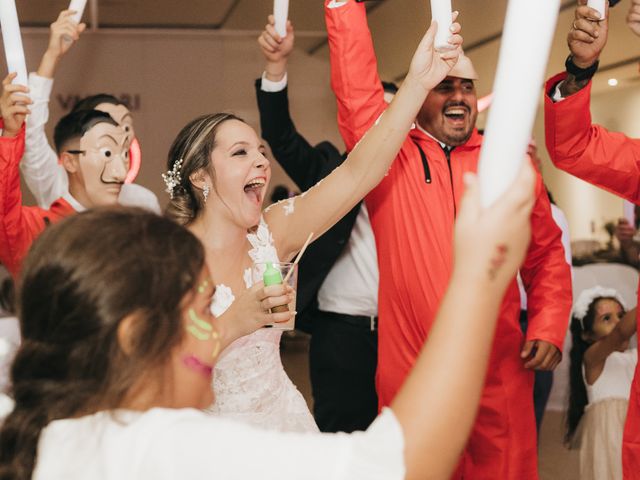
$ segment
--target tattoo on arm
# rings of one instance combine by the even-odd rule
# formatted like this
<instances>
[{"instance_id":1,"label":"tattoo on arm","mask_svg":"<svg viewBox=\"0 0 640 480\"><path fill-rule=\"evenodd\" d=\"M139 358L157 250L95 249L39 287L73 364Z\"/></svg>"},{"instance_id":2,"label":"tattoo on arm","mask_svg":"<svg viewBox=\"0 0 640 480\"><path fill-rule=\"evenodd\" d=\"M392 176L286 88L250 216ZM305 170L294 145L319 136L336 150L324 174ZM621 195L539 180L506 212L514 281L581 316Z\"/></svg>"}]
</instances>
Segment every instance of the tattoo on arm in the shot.
<instances>
[{"instance_id":1,"label":"tattoo on arm","mask_svg":"<svg viewBox=\"0 0 640 480\"><path fill-rule=\"evenodd\" d=\"M496 278L497 274L500 269L504 264L506 260L506 257L509 251L508 247L504 244L500 244L496 249L496 253L490 262L489 277L492 281Z\"/></svg>"}]
</instances>

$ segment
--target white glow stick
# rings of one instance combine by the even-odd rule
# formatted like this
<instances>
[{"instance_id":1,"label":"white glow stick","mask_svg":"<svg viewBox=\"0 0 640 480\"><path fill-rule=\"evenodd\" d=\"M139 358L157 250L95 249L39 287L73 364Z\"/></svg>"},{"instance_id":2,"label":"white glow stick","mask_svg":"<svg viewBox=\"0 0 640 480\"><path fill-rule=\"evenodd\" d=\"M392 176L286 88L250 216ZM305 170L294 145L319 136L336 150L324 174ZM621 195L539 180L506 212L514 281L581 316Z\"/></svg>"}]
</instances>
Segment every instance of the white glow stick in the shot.
<instances>
[{"instance_id":1,"label":"white glow stick","mask_svg":"<svg viewBox=\"0 0 640 480\"><path fill-rule=\"evenodd\" d=\"M623 210L624 218L628 221L631 226L635 227L635 204L632 203L624 199L623 204Z\"/></svg>"},{"instance_id":2,"label":"white glow stick","mask_svg":"<svg viewBox=\"0 0 640 480\"><path fill-rule=\"evenodd\" d=\"M517 176L529 144L533 125L543 83L545 71L559 11L560 0L537 0L533 9L531 0L510 0L508 5L497 71L493 89L494 95L492 106L489 112L478 171L482 204L486 208L504 193Z\"/></svg>"},{"instance_id":3,"label":"white glow stick","mask_svg":"<svg viewBox=\"0 0 640 480\"><path fill-rule=\"evenodd\" d=\"M454 47L447 41L451 35L450 29L452 22L452 13L451 0L431 0L431 12L432 20L435 20L438 24L438 30L435 39L434 45L436 50L450 50Z\"/></svg>"},{"instance_id":4,"label":"white glow stick","mask_svg":"<svg viewBox=\"0 0 640 480\"><path fill-rule=\"evenodd\" d=\"M77 12L71 16L74 21L79 24L81 20L86 6L87 0L71 0L68 9L72 10Z\"/></svg>"},{"instance_id":5,"label":"white glow stick","mask_svg":"<svg viewBox=\"0 0 640 480\"><path fill-rule=\"evenodd\" d=\"M14 0L0 0L0 29L1 27L6 60L9 73L18 73L13 82L15 84L28 86L28 79L24 52L22 43L18 18Z\"/></svg>"},{"instance_id":6,"label":"white glow stick","mask_svg":"<svg viewBox=\"0 0 640 480\"><path fill-rule=\"evenodd\" d=\"M605 2L609 0L588 0L587 5L587 6L596 10L600 13L600 18L603 19L605 18L605 13L606 7Z\"/></svg>"},{"instance_id":7,"label":"white glow stick","mask_svg":"<svg viewBox=\"0 0 640 480\"><path fill-rule=\"evenodd\" d=\"M286 36L287 32L286 24L287 24L289 4L289 0L274 0L274 6L275 28L276 32L283 38Z\"/></svg>"}]
</instances>

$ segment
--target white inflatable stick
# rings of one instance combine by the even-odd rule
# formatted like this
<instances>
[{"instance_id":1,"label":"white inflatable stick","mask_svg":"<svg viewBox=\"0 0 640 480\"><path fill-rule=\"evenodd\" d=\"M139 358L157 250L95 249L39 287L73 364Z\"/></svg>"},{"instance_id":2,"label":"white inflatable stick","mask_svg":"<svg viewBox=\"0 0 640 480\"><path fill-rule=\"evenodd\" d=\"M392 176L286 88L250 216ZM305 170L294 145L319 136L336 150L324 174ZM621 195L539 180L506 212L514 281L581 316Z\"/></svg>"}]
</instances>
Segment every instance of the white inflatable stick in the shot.
<instances>
[{"instance_id":1,"label":"white inflatable stick","mask_svg":"<svg viewBox=\"0 0 640 480\"><path fill-rule=\"evenodd\" d=\"M287 32L286 24L287 24L289 4L289 0L274 0L274 7L273 14L275 18L275 29L278 34L283 38L286 36Z\"/></svg>"},{"instance_id":2,"label":"white inflatable stick","mask_svg":"<svg viewBox=\"0 0 640 480\"><path fill-rule=\"evenodd\" d=\"M435 20L438 24L438 30L436 36L434 45L435 49L441 51L446 50L450 50L454 47L447 41L451 35L450 29L452 22L452 13L451 0L431 0L431 10L432 20Z\"/></svg>"},{"instance_id":3,"label":"white inflatable stick","mask_svg":"<svg viewBox=\"0 0 640 480\"><path fill-rule=\"evenodd\" d=\"M606 8L605 2L608 0L588 0L587 5L587 6L596 10L600 13L600 18L603 19L605 18L605 12Z\"/></svg>"},{"instance_id":4,"label":"white inflatable stick","mask_svg":"<svg viewBox=\"0 0 640 480\"><path fill-rule=\"evenodd\" d=\"M9 73L17 73L17 76L12 83L27 86L28 80L27 71L18 18L14 0L0 0L0 29L1 27L6 60Z\"/></svg>"},{"instance_id":5,"label":"white inflatable stick","mask_svg":"<svg viewBox=\"0 0 640 480\"><path fill-rule=\"evenodd\" d=\"M519 171L530 141L532 129L541 93L546 67L560 7L560 0L536 0L534 9L530 0L510 0L507 9L497 70L493 90L494 96L488 116L485 134L479 162L478 173L482 205L489 206L504 193L514 180Z\"/></svg>"}]
</instances>

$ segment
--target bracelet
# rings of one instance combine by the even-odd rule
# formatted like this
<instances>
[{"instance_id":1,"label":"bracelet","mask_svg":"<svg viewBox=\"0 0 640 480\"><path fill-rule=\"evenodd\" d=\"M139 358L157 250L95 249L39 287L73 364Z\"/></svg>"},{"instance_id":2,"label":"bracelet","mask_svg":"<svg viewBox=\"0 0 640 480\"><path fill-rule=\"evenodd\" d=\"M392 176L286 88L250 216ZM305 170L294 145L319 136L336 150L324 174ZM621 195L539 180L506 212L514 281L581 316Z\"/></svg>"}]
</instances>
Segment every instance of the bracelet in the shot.
<instances>
[{"instance_id":1,"label":"bracelet","mask_svg":"<svg viewBox=\"0 0 640 480\"><path fill-rule=\"evenodd\" d=\"M565 67L566 71L574 77L576 81L582 81L591 79L594 76L598 69L599 64L599 60L597 60L590 66L586 68L582 68L577 66L573 61L573 55L569 55L565 62Z\"/></svg>"}]
</instances>

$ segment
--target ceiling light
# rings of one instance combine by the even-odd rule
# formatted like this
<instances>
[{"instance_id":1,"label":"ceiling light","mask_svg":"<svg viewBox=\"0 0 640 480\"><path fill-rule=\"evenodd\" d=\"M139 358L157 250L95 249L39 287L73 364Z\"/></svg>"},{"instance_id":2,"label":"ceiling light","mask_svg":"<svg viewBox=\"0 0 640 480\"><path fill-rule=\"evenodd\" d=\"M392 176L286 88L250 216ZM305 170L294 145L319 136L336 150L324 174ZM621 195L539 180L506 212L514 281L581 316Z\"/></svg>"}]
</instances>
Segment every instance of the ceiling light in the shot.
<instances>
[{"instance_id":1,"label":"ceiling light","mask_svg":"<svg viewBox=\"0 0 640 480\"><path fill-rule=\"evenodd\" d=\"M614 87L618 85L618 80L615 78L612 78L608 79L608 85L612 87Z\"/></svg>"}]
</instances>

